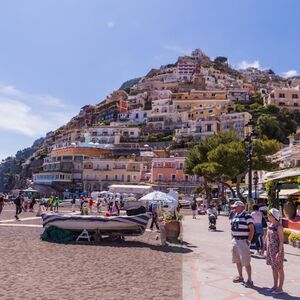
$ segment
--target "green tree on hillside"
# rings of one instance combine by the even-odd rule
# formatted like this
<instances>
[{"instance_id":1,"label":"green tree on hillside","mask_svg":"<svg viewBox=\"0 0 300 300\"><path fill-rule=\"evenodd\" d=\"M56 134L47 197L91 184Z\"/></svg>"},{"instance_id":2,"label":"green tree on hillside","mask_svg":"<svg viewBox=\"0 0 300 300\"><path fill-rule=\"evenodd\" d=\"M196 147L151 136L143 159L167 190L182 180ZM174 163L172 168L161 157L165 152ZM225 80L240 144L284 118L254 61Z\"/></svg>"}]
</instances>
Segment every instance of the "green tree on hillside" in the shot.
<instances>
[{"instance_id":1,"label":"green tree on hillside","mask_svg":"<svg viewBox=\"0 0 300 300\"><path fill-rule=\"evenodd\" d=\"M204 186L208 202L212 199L208 188L210 183L217 182L224 184L232 190L234 197L235 194L231 187L226 181L231 180L237 184L237 192L242 201L247 201L240 192L240 185L241 181L245 176L247 172L246 145L234 132L216 134L202 141L189 151L185 164L185 171L187 174L203 176L204 180ZM280 145L277 141L271 140L258 140L254 141L253 150L253 161L254 169L258 170L267 169L267 170L271 169L275 166L266 156L273 154L279 150Z\"/></svg>"},{"instance_id":2,"label":"green tree on hillside","mask_svg":"<svg viewBox=\"0 0 300 300\"><path fill-rule=\"evenodd\" d=\"M253 120L256 124L255 130L259 133L259 137L262 138L275 139L282 143L288 143L288 136L296 132L297 128L300 124L300 115L297 113L290 113L286 108L280 109L274 105L270 105L262 106L258 101L249 105L236 104L236 112L248 111L252 116Z\"/></svg>"}]
</instances>

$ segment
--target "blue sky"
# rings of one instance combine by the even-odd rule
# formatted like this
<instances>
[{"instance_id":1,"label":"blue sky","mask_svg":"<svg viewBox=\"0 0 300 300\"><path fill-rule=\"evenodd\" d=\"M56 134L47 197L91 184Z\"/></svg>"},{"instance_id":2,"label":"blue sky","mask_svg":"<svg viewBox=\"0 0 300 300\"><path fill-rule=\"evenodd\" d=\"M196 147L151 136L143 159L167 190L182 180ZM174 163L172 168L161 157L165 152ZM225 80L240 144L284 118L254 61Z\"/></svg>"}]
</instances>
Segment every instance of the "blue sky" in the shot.
<instances>
[{"instance_id":1,"label":"blue sky","mask_svg":"<svg viewBox=\"0 0 300 300\"><path fill-rule=\"evenodd\" d=\"M0 7L0 135L1 139L0 158L13 154L18 150L31 145L35 139L63 124L79 111L80 107L89 103L98 103L126 80L146 74L150 68L173 62L180 55L189 53L193 48L200 48L211 57L226 55L233 66L255 65L261 68L271 68L277 73L282 74L288 71L292 74L300 74L300 45L298 16L300 9L300 1L294 0L211 0L207 1L197 0L150 0L42 0L0 0Z\"/></svg>"}]
</instances>

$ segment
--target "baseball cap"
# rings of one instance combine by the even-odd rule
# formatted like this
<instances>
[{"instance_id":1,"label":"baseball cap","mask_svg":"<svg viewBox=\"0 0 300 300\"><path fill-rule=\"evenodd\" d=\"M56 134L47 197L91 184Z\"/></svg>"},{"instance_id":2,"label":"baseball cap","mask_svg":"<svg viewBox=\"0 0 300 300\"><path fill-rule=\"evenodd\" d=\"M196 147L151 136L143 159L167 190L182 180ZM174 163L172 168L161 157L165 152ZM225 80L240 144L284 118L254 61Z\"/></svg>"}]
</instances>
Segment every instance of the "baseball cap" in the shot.
<instances>
[{"instance_id":1,"label":"baseball cap","mask_svg":"<svg viewBox=\"0 0 300 300\"><path fill-rule=\"evenodd\" d=\"M278 222L280 219L281 215L279 210L274 208L273 208L269 210L269 212Z\"/></svg>"},{"instance_id":2,"label":"baseball cap","mask_svg":"<svg viewBox=\"0 0 300 300\"><path fill-rule=\"evenodd\" d=\"M241 201L235 201L233 205L230 207L243 207L246 205Z\"/></svg>"}]
</instances>

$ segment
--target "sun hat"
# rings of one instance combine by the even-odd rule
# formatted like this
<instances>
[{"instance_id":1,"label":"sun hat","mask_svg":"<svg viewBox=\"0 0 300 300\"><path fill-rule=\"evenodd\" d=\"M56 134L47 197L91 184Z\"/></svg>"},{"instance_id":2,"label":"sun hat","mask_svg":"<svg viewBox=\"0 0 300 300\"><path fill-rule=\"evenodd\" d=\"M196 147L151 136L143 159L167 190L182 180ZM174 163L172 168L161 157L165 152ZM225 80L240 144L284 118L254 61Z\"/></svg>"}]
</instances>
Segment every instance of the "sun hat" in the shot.
<instances>
[{"instance_id":1,"label":"sun hat","mask_svg":"<svg viewBox=\"0 0 300 300\"><path fill-rule=\"evenodd\" d=\"M238 207L243 207L246 205L241 201L235 201L233 205L230 207L235 207L233 208Z\"/></svg>"},{"instance_id":2,"label":"sun hat","mask_svg":"<svg viewBox=\"0 0 300 300\"><path fill-rule=\"evenodd\" d=\"M279 210L274 208L273 208L269 210L269 212L278 222L280 219L281 215Z\"/></svg>"}]
</instances>

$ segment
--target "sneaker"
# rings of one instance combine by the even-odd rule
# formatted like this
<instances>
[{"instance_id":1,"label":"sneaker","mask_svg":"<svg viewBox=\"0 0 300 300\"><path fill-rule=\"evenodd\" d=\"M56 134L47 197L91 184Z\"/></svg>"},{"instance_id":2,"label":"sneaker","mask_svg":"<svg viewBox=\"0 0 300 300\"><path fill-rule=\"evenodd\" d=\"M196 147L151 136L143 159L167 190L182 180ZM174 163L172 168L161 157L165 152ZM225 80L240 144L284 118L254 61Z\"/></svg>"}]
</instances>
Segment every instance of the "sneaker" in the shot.
<instances>
[{"instance_id":1,"label":"sneaker","mask_svg":"<svg viewBox=\"0 0 300 300\"><path fill-rule=\"evenodd\" d=\"M234 281L232 282L236 283L240 283L244 282L244 281L243 277L238 276L232 280Z\"/></svg>"},{"instance_id":2,"label":"sneaker","mask_svg":"<svg viewBox=\"0 0 300 300\"><path fill-rule=\"evenodd\" d=\"M253 285L253 281L247 280L244 284L244 285L246 288L250 288L253 287L254 283Z\"/></svg>"}]
</instances>

